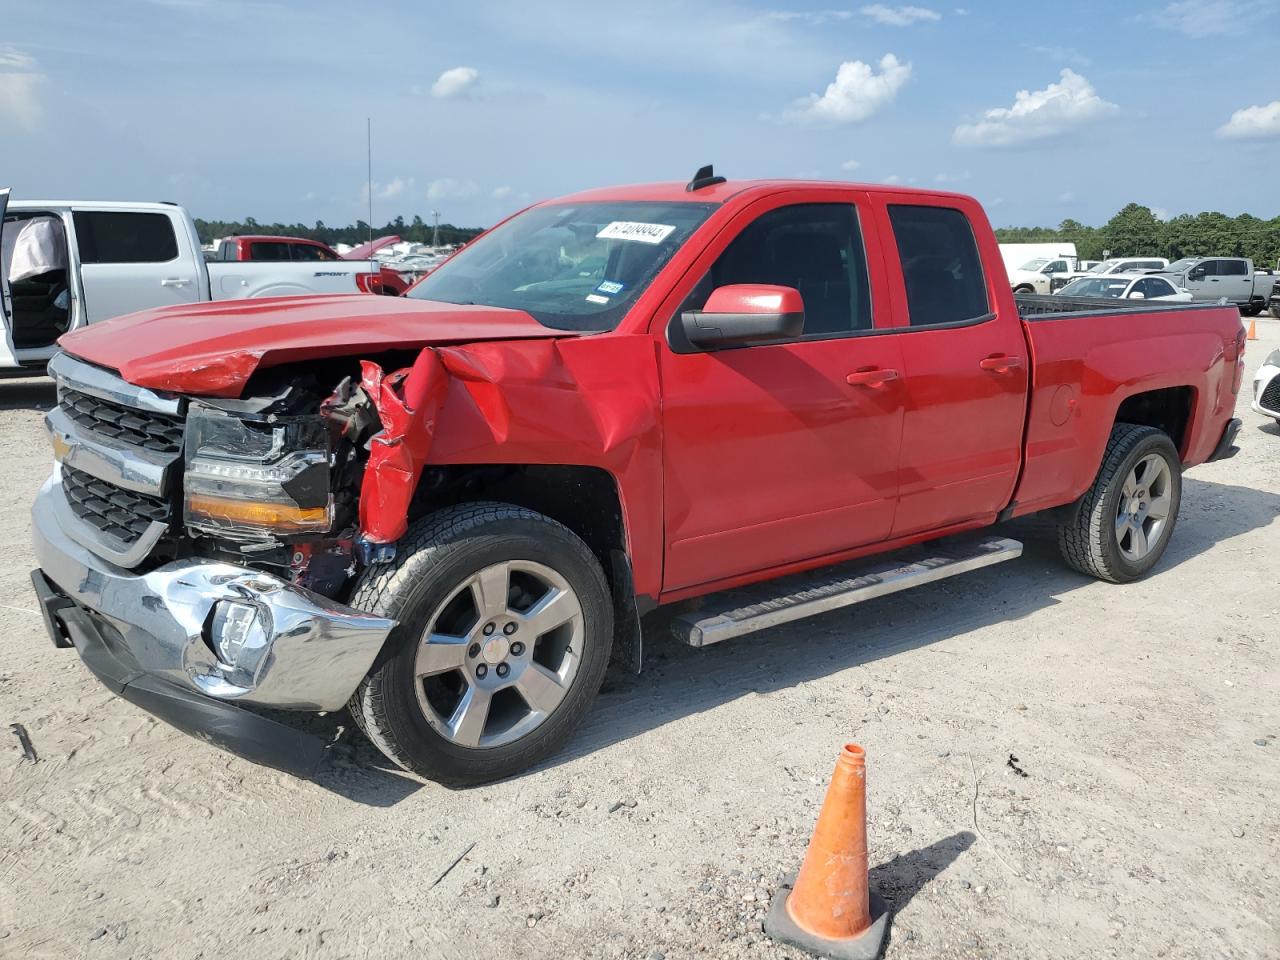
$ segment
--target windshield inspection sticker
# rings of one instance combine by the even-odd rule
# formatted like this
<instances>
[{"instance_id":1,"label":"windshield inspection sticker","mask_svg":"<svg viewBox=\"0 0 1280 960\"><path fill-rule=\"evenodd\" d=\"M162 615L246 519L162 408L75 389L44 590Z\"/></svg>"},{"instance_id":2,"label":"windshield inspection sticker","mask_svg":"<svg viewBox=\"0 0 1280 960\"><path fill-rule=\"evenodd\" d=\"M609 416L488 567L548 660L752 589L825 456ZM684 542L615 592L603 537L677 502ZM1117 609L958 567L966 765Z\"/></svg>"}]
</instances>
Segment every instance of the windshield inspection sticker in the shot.
<instances>
[{"instance_id":1,"label":"windshield inspection sticker","mask_svg":"<svg viewBox=\"0 0 1280 960\"><path fill-rule=\"evenodd\" d=\"M598 293L612 296L618 294L623 290L625 285L621 282L609 281L603 281L595 288Z\"/></svg>"},{"instance_id":2,"label":"windshield inspection sticker","mask_svg":"<svg viewBox=\"0 0 1280 960\"><path fill-rule=\"evenodd\" d=\"M595 235L598 238L640 242L650 244L659 244L664 240L675 230L676 226L641 222L615 221L605 226Z\"/></svg>"},{"instance_id":3,"label":"windshield inspection sticker","mask_svg":"<svg viewBox=\"0 0 1280 960\"><path fill-rule=\"evenodd\" d=\"M585 297L587 302L598 304L606 304L610 303L610 299L608 297L595 294L590 294Z\"/></svg>"}]
</instances>

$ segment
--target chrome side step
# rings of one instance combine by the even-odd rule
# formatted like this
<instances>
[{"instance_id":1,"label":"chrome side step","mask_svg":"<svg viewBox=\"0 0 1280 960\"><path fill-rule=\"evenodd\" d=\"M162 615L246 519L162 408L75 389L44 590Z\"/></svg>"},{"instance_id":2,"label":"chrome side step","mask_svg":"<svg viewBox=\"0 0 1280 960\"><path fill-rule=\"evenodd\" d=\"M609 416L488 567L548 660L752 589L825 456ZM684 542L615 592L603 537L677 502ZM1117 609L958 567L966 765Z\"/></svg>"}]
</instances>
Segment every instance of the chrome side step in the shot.
<instances>
[{"instance_id":1,"label":"chrome side step","mask_svg":"<svg viewBox=\"0 0 1280 960\"><path fill-rule=\"evenodd\" d=\"M936 581L1017 558L1024 548L1020 542L1000 536L949 538L920 545L901 552L858 560L709 597L701 609L675 619L671 626L676 637L692 646L700 647Z\"/></svg>"}]
</instances>

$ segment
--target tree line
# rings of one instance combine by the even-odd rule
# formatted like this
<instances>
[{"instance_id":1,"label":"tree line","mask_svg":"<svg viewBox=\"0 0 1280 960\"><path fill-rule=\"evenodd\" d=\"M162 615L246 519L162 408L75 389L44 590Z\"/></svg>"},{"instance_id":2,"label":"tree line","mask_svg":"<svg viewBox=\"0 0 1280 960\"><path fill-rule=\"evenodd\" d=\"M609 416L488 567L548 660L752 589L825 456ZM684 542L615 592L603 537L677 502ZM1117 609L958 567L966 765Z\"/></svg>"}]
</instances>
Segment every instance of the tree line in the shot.
<instances>
[{"instance_id":1,"label":"tree line","mask_svg":"<svg viewBox=\"0 0 1280 960\"><path fill-rule=\"evenodd\" d=\"M1056 228L1038 227L999 228L996 233L1000 242L1019 243L1066 241L1074 243L1080 259L1101 260L1107 251L1111 257L1150 255L1166 257L1171 260L1189 256L1234 256L1252 258L1257 269L1274 269L1280 256L1280 216L1267 220L1244 214L1233 218L1218 212L1183 214L1161 222L1147 206L1129 203L1101 227L1086 226L1073 219L1064 220Z\"/></svg>"},{"instance_id":2,"label":"tree line","mask_svg":"<svg viewBox=\"0 0 1280 960\"><path fill-rule=\"evenodd\" d=\"M1250 257L1258 268L1274 268L1280 258L1280 215L1267 221L1245 214L1233 218L1217 212L1183 214L1163 222L1147 207L1131 202L1101 227L1086 226L1073 219L1065 219L1056 227L1006 227L995 230L1000 242L1021 243L1064 241L1075 243L1079 258L1099 261L1107 251L1112 257L1145 255L1162 256L1172 260L1187 256L1205 255ZM250 217L241 222L195 220L201 243L236 234L255 234L306 237L333 245L338 243L359 244L367 241L371 230L362 219L349 226L331 227L320 221L309 227L303 224L261 223ZM408 242L431 243L433 227L418 215L407 221L401 216L371 231L374 237L396 234ZM464 243L479 234L483 229L440 224L439 239L442 244Z\"/></svg>"},{"instance_id":3,"label":"tree line","mask_svg":"<svg viewBox=\"0 0 1280 960\"><path fill-rule=\"evenodd\" d=\"M368 224L361 220L349 226L331 227L318 220L310 227L303 224L260 223L250 216L241 221L231 221L194 219L201 243L207 244L216 239L236 235L263 235L299 237L321 241L332 246L338 243L356 245L368 242L371 232ZM433 226L417 215L407 222L401 215L381 227L374 227L371 234L375 238L396 234L407 242L432 243ZM466 242L482 232L482 228L468 228L442 223L439 227L439 241L442 245Z\"/></svg>"}]
</instances>

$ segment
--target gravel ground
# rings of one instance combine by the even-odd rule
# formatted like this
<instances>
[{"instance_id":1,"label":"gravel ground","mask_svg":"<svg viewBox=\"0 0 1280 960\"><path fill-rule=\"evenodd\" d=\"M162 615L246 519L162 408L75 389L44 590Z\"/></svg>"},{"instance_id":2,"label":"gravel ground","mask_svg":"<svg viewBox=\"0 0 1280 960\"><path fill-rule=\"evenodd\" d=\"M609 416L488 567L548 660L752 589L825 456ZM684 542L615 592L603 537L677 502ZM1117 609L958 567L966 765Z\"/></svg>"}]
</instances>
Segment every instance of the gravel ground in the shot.
<instances>
[{"instance_id":1,"label":"gravel ground","mask_svg":"<svg viewBox=\"0 0 1280 960\"><path fill-rule=\"evenodd\" d=\"M1028 545L1022 560L702 651L676 646L651 622L645 675L612 677L586 727L565 753L528 776L457 793L397 776L348 728L320 783L298 781L227 755L174 731L106 692L69 652L52 649L31 600L28 505L50 461L39 420L54 398L47 382L0 382L0 527L13 533L0 572L0 958L25 958L567 958L799 957L762 936L762 912L779 878L797 867L840 744L856 740L868 750L872 883L896 909L888 957L1274 957L1280 954L1280 537L1280 427L1240 405L1242 454L1188 474L1180 526L1156 576L1124 588L1093 582L1064 568L1042 523L1008 525ZM1280 322L1260 319L1250 368L1280 344ZM24 763L10 722L27 727L41 760ZM315 721L333 733L347 717Z\"/></svg>"}]
</instances>

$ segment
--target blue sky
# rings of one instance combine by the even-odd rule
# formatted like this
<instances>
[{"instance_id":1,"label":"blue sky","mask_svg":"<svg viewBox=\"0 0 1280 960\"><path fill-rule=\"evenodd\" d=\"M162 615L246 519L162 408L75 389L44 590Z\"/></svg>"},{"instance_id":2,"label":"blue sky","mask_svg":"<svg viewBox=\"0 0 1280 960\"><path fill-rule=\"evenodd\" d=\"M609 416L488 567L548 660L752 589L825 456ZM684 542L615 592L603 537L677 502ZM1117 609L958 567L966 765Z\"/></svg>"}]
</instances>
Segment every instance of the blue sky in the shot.
<instances>
[{"instance_id":1,"label":"blue sky","mask_svg":"<svg viewBox=\"0 0 1280 960\"><path fill-rule=\"evenodd\" d=\"M1217 0L1044 4L997 2L827 5L669 0L477 0L471 3L256 2L229 0L0 0L0 180L19 196L176 200L201 217L343 223L365 216L365 117L373 120L375 222L439 209L445 222L482 226L534 199L604 184L686 178L705 161L730 177L814 177L943 187L977 195L998 225L1054 224L1067 217L1097 224L1133 199L1168 215L1209 209L1271 217L1280 213L1280 0Z\"/></svg>"}]
</instances>

